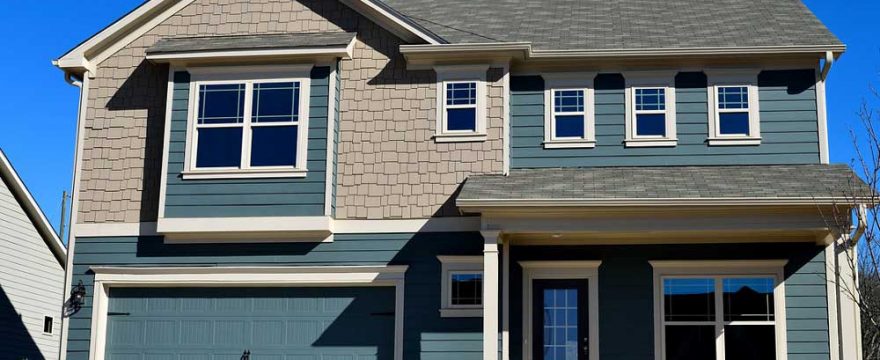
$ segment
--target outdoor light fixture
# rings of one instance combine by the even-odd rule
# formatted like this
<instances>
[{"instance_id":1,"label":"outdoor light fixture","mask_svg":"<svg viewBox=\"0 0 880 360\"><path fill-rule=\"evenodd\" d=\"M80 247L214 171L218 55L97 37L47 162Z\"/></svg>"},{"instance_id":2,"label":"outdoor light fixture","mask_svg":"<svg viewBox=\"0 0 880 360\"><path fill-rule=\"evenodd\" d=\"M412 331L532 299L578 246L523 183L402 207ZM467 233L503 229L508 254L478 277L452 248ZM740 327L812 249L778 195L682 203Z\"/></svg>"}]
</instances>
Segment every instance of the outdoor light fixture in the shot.
<instances>
[{"instance_id":1,"label":"outdoor light fixture","mask_svg":"<svg viewBox=\"0 0 880 360\"><path fill-rule=\"evenodd\" d=\"M67 302L66 307L66 315L69 316L79 311L85 303L86 289L81 280L80 280L76 286L72 289L70 297Z\"/></svg>"}]
</instances>

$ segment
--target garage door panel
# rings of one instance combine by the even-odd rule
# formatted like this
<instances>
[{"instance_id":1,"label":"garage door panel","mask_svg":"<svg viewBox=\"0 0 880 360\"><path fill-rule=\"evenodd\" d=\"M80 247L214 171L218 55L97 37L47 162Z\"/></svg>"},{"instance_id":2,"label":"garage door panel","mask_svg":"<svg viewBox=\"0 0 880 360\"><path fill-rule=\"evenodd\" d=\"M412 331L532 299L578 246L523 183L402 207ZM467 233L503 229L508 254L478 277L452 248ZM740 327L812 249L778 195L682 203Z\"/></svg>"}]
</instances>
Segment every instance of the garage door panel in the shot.
<instances>
[{"instance_id":1,"label":"garage door panel","mask_svg":"<svg viewBox=\"0 0 880 360\"><path fill-rule=\"evenodd\" d=\"M259 288L135 289L123 288L111 289L109 311L107 354L109 360L146 360L151 359L190 360L239 360L244 349L252 350L251 360L365 360L393 358L394 310L394 288L359 287L355 288Z\"/></svg>"}]
</instances>

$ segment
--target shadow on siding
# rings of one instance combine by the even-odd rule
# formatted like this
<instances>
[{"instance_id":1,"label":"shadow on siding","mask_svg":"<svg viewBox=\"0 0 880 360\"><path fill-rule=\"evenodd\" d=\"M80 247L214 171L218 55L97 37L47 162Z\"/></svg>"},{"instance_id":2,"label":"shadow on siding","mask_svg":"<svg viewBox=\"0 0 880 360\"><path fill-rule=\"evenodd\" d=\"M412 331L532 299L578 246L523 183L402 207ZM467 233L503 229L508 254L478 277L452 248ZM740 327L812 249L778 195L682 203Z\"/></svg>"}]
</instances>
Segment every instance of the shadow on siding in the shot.
<instances>
[{"instance_id":1,"label":"shadow on siding","mask_svg":"<svg viewBox=\"0 0 880 360\"><path fill-rule=\"evenodd\" d=\"M0 358L14 360L28 359L29 360L42 360L44 358L34 340L28 332L19 314L14 307L1 285L0 287Z\"/></svg>"}]
</instances>

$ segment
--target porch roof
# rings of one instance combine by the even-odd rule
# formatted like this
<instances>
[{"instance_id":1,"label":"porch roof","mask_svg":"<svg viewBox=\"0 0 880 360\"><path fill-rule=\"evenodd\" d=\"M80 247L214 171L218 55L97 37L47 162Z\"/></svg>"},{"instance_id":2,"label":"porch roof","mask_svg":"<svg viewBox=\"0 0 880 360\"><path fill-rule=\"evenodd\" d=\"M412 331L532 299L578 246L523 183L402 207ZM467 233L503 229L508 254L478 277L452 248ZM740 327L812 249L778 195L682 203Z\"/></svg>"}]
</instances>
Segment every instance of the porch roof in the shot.
<instances>
[{"instance_id":1,"label":"porch roof","mask_svg":"<svg viewBox=\"0 0 880 360\"><path fill-rule=\"evenodd\" d=\"M572 206L632 206L721 205L790 205L845 204L854 202L869 203L870 189L846 164L804 164L798 165L671 166L653 167L618 167L525 169L511 170L509 175L480 175L468 177L457 199L457 205L463 208L521 206L559 207Z\"/></svg>"}]
</instances>

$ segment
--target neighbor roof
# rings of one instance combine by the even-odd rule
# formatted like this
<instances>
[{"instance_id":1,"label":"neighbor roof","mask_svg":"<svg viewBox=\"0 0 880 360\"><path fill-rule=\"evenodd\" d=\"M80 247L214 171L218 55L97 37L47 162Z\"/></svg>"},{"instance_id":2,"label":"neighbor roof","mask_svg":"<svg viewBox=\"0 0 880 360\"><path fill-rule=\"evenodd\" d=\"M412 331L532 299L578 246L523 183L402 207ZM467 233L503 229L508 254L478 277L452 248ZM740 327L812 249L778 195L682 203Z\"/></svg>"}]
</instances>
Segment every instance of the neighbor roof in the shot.
<instances>
[{"instance_id":1,"label":"neighbor roof","mask_svg":"<svg viewBox=\"0 0 880 360\"><path fill-rule=\"evenodd\" d=\"M869 187L846 165L805 164L799 165L678 166L652 167L612 167L553 169L532 169L512 170L508 176L496 175L481 175L468 177L457 199L458 205L486 203L525 203L546 201L547 206L566 206L566 200L584 206L624 205L644 203L654 205L716 202L752 204L765 203L793 204L844 203L856 193L860 199L870 194Z\"/></svg>"},{"instance_id":2,"label":"neighbor roof","mask_svg":"<svg viewBox=\"0 0 880 360\"><path fill-rule=\"evenodd\" d=\"M59 262L62 268L66 268L66 249L57 233L55 231L29 191L2 150L0 148L0 181L5 182L15 198L18 202L41 236L46 244Z\"/></svg>"},{"instance_id":3,"label":"neighbor roof","mask_svg":"<svg viewBox=\"0 0 880 360\"><path fill-rule=\"evenodd\" d=\"M843 45L799 0L675 0L659 1L637 0L508 0L498 1L476 0L369 0L392 7L396 12L451 43L528 42L537 50L610 50L776 46Z\"/></svg>"},{"instance_id":4,"label":"neighbor roof","mask_svg":"<svg viewBox=\"0 0 880 360\"><path fill-rule=\"evenodd\" d=\"M168 54L187 52L214 51L259 50L286 49L313 48L348 46L357 34L349 32L317 32L315 33L299 33L255 35L166 38L161 39L153 46L146 50L147 55Z\"/></svg>"}]
</instances>

